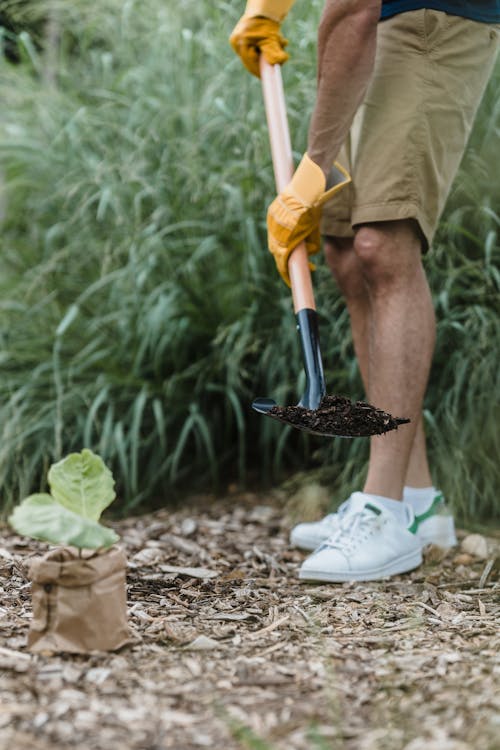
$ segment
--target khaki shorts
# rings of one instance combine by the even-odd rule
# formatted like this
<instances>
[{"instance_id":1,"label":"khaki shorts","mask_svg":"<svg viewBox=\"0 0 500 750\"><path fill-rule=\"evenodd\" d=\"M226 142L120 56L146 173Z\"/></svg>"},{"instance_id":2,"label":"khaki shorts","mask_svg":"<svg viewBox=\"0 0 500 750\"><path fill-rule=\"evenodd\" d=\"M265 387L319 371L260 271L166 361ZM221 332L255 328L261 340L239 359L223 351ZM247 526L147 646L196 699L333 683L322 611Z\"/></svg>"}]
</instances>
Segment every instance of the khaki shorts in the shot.
<instances>
[{"instance_id":1,"label":"khaki shorts","mask_svg":"<svg viewBox=\"0 0 500 750\"><path fill-rule=\"evenodd\" d=\"M416 218L429 247L466 145L478 106L493 68L498 47L499 26L480 23L434 10L425 9L403 13L379 24L375 70L364 101L356 115L348 138L337 159L351 174L354 181L324 208L321 230L324 235L348 237L353 235L353 226L365 223Z\"/></svg>"}]
</instances>

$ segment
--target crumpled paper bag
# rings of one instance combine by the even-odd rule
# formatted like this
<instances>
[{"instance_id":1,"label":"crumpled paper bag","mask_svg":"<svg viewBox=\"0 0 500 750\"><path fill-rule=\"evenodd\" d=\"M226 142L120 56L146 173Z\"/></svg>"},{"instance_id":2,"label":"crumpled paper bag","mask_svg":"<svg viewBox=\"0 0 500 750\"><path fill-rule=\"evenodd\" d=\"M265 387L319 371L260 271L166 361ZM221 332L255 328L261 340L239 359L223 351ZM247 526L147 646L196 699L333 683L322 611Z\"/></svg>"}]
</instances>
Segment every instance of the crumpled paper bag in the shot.
<instances>
[{"instance_id":1,"label":"crumpled paper bag","mask_svg":"<svg viewBox=\"0 0 500 750\"><path fill-rule=\"evenodd\" d=\"M115 650L132 641L127 622L126 591L126 556L117 546L103 552L95 552L86 557L80 556L75 548L64 548L53 550L32 562L28 575L32 583L33 615L28 636L28 649L34 652L46 651L84 653Z\"/></svg>"}]
</instances>

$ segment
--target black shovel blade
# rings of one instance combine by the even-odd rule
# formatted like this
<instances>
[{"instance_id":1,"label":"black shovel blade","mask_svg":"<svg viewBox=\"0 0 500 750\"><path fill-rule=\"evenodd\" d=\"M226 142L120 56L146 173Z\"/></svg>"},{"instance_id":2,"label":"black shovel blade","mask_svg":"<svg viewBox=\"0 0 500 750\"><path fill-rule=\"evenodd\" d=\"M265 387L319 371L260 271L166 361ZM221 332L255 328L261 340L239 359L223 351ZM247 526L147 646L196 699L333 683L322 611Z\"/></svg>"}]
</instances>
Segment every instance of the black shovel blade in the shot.
<instances>
[{"instance_id":1,"label":"black shovel blade","mask_svg":"<svg viewBox=\"0 0 500 750\"><path fill-rule=\"evenodd\" d=\"M340 396L325 396L317 409L308 409L299 405L281 407L273 400L269 398L258 398L253 401L252 408L256 411L291 426L309 433L327 437L341 437L345 438L366 437L382 434L398 428L398 426L410 422L408 418L395 418L386 412L362 401L352 402L347 398Z\"/></svg>"}]
</instances>

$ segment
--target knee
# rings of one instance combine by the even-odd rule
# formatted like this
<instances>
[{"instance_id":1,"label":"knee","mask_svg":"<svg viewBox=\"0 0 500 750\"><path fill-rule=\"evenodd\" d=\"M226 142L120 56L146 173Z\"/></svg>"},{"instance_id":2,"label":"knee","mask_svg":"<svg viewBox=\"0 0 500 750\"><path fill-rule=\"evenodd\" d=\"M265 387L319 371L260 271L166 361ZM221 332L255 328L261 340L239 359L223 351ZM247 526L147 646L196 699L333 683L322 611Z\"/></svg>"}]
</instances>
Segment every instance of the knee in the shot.
<instances>
[{"instance_id":1,"label":"knee","mask_svg":"<svg viewBox=\"0 0 500 750\"><path fill-rule=\"evenodd\" d=\"M421 265L421 255L422 247L418 229L412 221L394 221L360 226L356 232L353 245L355 254L359 261L365 280L370 286L398 282L413 274L416 267Z\"/></svg>"},{"instance_id":2,"label":"knee","mask_svg":"<svg viewBox=\"0 0 500 750\"><path fill-rule=\"evenodd\" d=\"M356 232L354 240L354 252L359 260L365 274L370 275L376 275L379 270L390 255L393 248L393 238L376 225L363 225Z\"/></svg>"},{"instance_id":3,"label":"knee","mask_svg":"<svg viewBox=\"0 0 500 750\"><path fill-rule=\"evenodd\" d=\"M366 290L362 270L359 261L354 252L352 238L342 238L326 237L324 244L324 253L327 264L340 290L344 297L349 298L365 295Z\"/></svg>"}]
</instances>

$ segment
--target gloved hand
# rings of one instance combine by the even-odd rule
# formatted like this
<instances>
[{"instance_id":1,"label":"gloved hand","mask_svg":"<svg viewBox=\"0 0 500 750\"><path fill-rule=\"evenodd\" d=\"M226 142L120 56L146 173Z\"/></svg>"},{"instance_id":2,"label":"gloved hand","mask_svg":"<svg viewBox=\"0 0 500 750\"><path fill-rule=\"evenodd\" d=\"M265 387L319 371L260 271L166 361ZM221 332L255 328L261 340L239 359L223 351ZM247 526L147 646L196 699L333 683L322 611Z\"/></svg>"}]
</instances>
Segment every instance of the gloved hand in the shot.
<instances>
[{"instance_id":1,"label":"gloved hand","mask_svg":"<svg viewBox=\"0 0 500 750\"><path fill-rule=\"evenodd\" d=\"M284 48L288 43L281 33L280 25L295 0L248 0L244 14L235 27L230 37L230 42L234 50L240 57L246 68L254 75L260 78L259 59L260 53L270 65L283 64L289 57Z\"/></svg>"},{"instance_id":2,"label":"gloved hand","mask_svg":"<svg viewBox=\"0 0 500 750\"><path fill-rule=\"evenodd\" d=\"M308 255L318 252L320 248L320 232L319 228L322 206L351 181L349 174L342 166L335 162L329 180L330 187L326 191L326 180L322 169L305 153L290 182L269 206L267 217L268 239L269 250L274 256L278 271L287 285L291 286L288 270L288 259L293 250L304 240Z\"/></svg>"}]
</instances>

